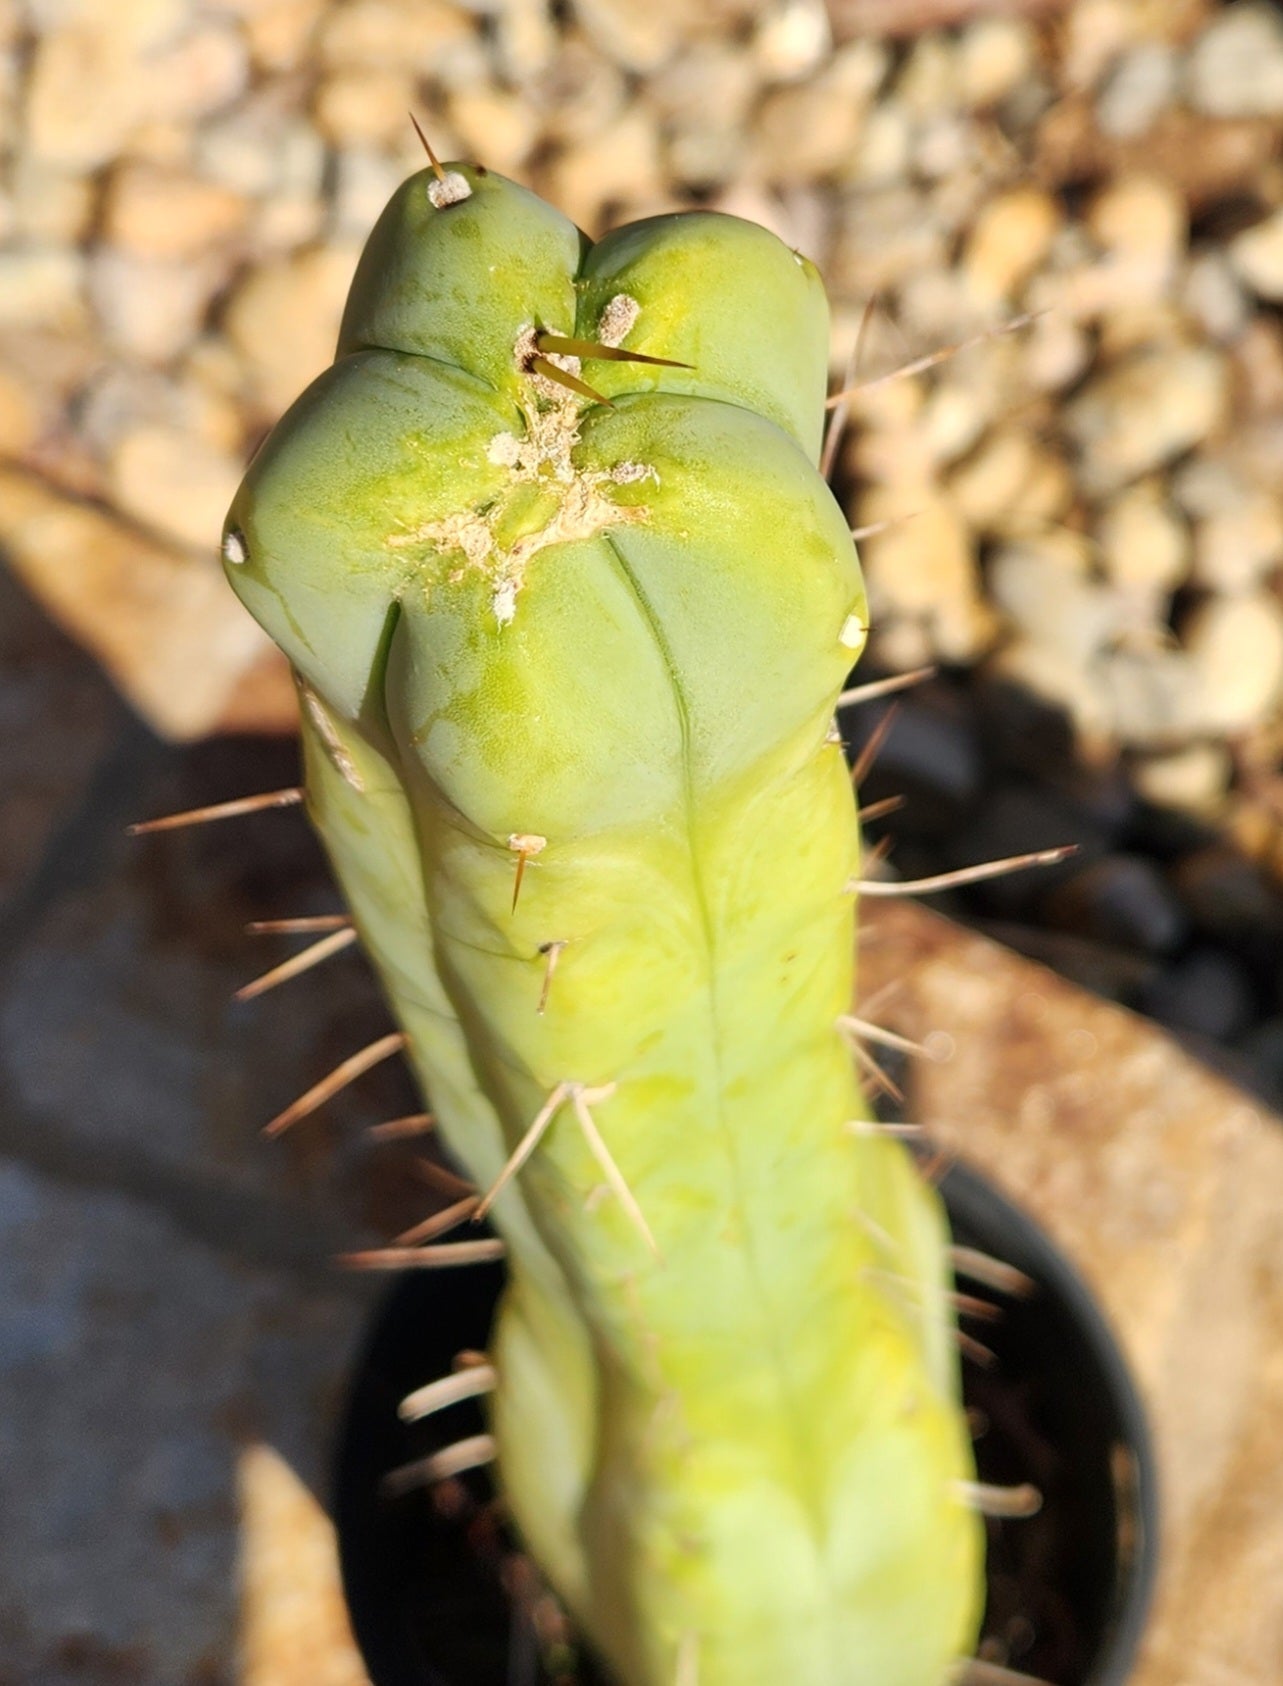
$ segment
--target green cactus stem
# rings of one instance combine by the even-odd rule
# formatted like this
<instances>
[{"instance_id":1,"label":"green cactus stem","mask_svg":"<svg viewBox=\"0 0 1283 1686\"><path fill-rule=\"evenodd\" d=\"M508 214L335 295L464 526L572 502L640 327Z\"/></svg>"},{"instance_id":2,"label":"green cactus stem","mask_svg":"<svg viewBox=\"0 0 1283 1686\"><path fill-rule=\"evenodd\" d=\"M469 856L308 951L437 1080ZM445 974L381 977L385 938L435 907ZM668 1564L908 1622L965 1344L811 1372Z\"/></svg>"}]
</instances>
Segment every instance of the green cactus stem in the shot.
<instances>
[{"instance_id":1,"label":"green cactus stem","mask_svg":"<svg viewBox=\"0 0 1283 1686\"><path fill-rule=\"evenodd\" d=\"M591 244L564 217L510 180L458 163L408 179L380 218L360 262L333 366L299 398L255 458L230 514L223 548L230 583L294 664L302 702L307 801L449 1148L480 1187L507 1252L508 1282L489 1359L499 1476L521 1534L581 1628L627 1686L941 1686L974 1641L982 1592L982 1525L970 1503L974 1467L961 1404L944 1217L901 1140L871 1129L841 1022L851 1005L859 837L854 793L832 725L835 699L866 634L866 601L847 523L818 471L828 350L827 305L814 266L754 224L704 212L646 220Z\"/></svg>"}]
</instances>

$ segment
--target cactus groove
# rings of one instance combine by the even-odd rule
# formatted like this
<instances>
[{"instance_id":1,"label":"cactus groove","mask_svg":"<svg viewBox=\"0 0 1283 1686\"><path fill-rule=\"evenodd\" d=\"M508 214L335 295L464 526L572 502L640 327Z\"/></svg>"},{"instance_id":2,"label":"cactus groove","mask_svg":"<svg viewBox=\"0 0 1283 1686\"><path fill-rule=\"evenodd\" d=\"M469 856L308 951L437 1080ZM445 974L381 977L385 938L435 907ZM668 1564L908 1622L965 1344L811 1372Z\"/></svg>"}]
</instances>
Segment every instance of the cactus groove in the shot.
<instances>
[{"instance_id":1,"label":"cactus groove","mask_svg":"<svg viewBox=\"0 0 1283 1686\"><path fill-rule=\"evenodd\" d=\"M982 1523L965 1498L974 1472L957 1376L945 1220L900 1139L848 1127L867 1115L840 1020L850 1010L859 837L854 794L832 726L836 698L865 634L866 601L848 525L818 471L828 350L827 304L814 266L757 226L710 212L649 219L591 243L560 213L505 178L459 162L404 182L376 226L358 267L334 364L299 398L257 454L229 515L223 552L230 583L294 664L302 703L306 799L447 1145L491 1204L510 1272L491 1352L489 1410L501 1481L520 1532L581 1628L627 1686L941 1686L974 1642L981 1596Z\"/></svg>"}]
</instances>

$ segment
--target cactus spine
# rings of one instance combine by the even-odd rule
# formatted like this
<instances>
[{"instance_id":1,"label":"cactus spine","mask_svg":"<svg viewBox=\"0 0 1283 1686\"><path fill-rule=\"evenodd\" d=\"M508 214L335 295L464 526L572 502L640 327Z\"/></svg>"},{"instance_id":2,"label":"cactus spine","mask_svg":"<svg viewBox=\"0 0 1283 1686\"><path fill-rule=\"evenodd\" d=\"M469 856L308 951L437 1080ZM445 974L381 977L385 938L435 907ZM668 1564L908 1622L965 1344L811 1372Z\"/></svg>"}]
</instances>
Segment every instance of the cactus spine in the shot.
<instances>
[{"instance_id":1,"label":"cactus spine","mask_svg":"<svg viewBox=\"0 0 1283 1686\"><path fill-rule=\"evenodd\" d=\"M499 1472L518 1526L556 1589L625 1685L940 1686L975 1638L983 1541L963 1487L973 1470L957 1380L942 1212L899 1142L851 1126L867 1116L838 1021L851 1002L858 816L832 719L836 695L865 635L865 599L847 524L817 470L826 373L827 307L814 267L755 225L707 213L642 221L592 245L560 214L500 176L461 163L405 182L375 228L356 274L335 363L293 406L254 460L229 516L223 551L232 585L294 663L302 698L307 800L450 1148L492 1200L510 1271L491 1356Z\"/></svg>"}]
</instances>

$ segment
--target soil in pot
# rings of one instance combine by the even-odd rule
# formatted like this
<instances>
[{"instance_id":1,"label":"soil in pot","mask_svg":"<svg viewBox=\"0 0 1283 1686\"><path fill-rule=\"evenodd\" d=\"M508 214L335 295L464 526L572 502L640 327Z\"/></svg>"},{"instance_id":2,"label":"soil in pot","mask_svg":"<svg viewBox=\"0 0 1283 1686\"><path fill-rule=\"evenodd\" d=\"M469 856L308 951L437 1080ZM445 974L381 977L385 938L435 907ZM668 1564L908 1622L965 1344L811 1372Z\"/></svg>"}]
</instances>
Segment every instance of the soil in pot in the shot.
<instances>
[{"instance_id":1,"label":"soil in pot","mask_svg":"<svg viewBox=\"0 0 1283 1686\"><path fill-rule=\"evenodd\" d=\"M976 1347L963 1368L981 1481L1007 1485L1032 1481L1044 1495L1042 1509L1031 1519L989 1522L988 1597L980 1657L1059 1686L1124 1686L1142 1627L1153 1577L1156 1510L1154 1463L1144 1417L1124 1362L1089 1292L1037 1226L973 1171L954 1165L942 1183L958 1243L1006 1261L1034 1281L1031 1295L1001 1297L1002 1319L962 1324ZM483 1348L504 1275L497 1264L454 1273L406 1273L384 1299L354 1381L338 1459L336 1515L344 1580L355 1631L375 1686L607 1686L588 1654L575 1648L528 1564L505 1531L484 1474L476 1471L390 1500L381 1489L386 1473L484 1428L478 1404L464 1401L411 1426L398 1420L397 1405L413 1388L449 1371L458 1351ZM997 1300L992 1290L960 1274L959 1289Z\"/></svg>"}]
</instances>

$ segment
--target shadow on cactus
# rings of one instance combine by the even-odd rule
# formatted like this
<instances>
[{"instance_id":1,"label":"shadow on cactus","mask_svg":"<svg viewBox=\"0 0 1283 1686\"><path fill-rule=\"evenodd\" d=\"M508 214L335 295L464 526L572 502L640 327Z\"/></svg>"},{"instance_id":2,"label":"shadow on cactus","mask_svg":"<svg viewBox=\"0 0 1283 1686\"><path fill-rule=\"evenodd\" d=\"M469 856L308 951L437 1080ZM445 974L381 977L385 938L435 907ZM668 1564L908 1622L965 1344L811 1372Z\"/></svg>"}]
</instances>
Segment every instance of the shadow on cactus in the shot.
<instances>
[{"instance_id":1,"label":"shadow on cactus","mask_svg":"<svg viewBox=\"0 0 1283 1686\"><path fill-rule=\"evenodd\" d=\"M1030 1495L978 1487L960 1395L947 1229L938 1199L898 1137L872 1123L852 1062L869 1027L849 1018L860 847L856 800L832 722L839 689L866 636L865 596L849 527L819 470L828 349L827 304L814 266L756 225L705 212L650 219L593 243L522 187L473 165L433 166L398 190L361 257L334 364L291 408L255 458L230 514L222 549L232 586L294 664L302 702L307 801L400 1028L341 1070L406 1049L445 1142L478 1191L367 1264L445 1267L504 1252L508 1286L486 1361L438 1384L439 1403L486 1391L491 1431L457 1449L452 1469L492 1457L518 1531L582 1631L628 1686L941 1686L973 1649L983 1596L983 1507L1019 1511ZM485 1214L502 1240L476 1240L462 1226Z\"/></svg>"}]
</instances>

